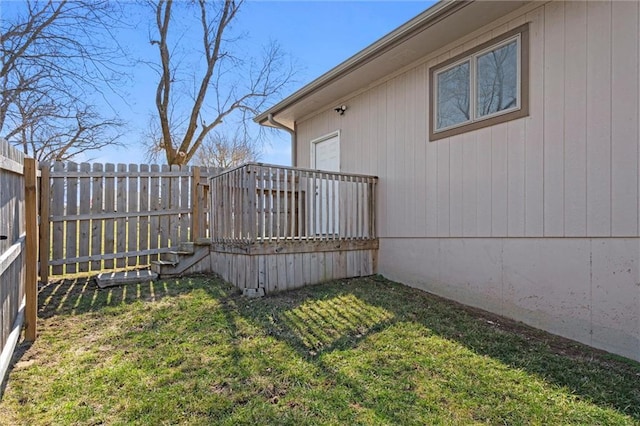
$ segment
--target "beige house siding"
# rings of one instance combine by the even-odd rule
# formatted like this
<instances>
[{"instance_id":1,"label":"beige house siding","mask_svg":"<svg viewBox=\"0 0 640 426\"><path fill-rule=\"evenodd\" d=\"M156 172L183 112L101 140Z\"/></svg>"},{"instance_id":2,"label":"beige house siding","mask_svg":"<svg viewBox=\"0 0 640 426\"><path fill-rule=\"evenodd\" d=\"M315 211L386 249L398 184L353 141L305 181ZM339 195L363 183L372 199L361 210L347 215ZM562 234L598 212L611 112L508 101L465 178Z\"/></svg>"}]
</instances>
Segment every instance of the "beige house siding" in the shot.
<instances>
[{"instance_id":1,"label":"beige house siding","mask_svg":"<svg viewBox=\"0 0 640 426\"><path fill-rule=\"evenodd\" d=\"M552 2L528 6L417 63L402 72L366 90L335 102L349 107L342 117L328 107L298 122L298 166L310 165L310 140L340 129L342 170L380 176L378 188L378 231L381 238L379 271L390 278L522 320L536 326L640 360L639 184L640 10L639 2ZM526 22L530 22L530 116L434 142L428 142L429 93L428 68Z\"/></svg>"},{"instance_id":2,"label":"beige house siding","mask_svg":"<svg viewBox=\"0 0 640 426\"><path fill-rule=\"evenodd\" d=\"M494 29L482 32L474 41L458 46L396 77L344 102L350 108L342 117L329 108L312 118L298 123L298 165L309 166L309 140L341 129L343 170L377 174L385 177L391 199L382 203L380 230L382 236L466 237L545 236L638 236L638 230L638 49L638 2L578 2L574 3L549 3ZM428 143L428 68L446 59L527 21L531 22L531 117ZM399 219L395 207L399 204L408 207Z\"/></svg>"}]
</instances>

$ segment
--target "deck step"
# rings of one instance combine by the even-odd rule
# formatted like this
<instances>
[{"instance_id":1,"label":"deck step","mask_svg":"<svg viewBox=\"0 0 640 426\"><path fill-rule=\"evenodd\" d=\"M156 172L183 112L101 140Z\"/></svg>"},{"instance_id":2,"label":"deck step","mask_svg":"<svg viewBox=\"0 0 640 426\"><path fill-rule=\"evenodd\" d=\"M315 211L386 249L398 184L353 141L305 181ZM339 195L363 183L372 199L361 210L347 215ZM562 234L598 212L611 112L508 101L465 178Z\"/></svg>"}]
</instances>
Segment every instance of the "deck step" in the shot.
<instances>
[{"instance_id":1,"label":"deck step","mask_svg":"<svg viewBox=\"0 0 640 426\"><path fill-rule=\"evenodd\" d=\"M99 274L95 279L99 288L104 288L128 284L135 283L142 283L152 281L158 279L158 274L149 270L135 270L133 271L110 272Z\"/></svg>"}]
</instances>

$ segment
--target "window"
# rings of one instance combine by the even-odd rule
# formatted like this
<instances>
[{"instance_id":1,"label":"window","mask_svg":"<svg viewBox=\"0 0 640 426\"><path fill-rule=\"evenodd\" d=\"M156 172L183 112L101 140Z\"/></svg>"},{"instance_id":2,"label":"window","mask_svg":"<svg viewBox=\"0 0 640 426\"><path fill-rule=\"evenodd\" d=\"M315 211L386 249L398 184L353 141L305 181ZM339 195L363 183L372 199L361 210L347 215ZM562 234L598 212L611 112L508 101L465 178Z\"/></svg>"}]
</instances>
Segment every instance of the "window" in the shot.
<instances>
[{"instance_id":1,"label":"window","mask_svg":"<svg viewBox=\"0 0 640 426\"><path fill-rule=\"evenodd\" d=\"M528 25L524 25L432 68L430 72L431 101L430 140L437 140L472 130L523 117L528 115Z\"/></svg>"}]
</instances>

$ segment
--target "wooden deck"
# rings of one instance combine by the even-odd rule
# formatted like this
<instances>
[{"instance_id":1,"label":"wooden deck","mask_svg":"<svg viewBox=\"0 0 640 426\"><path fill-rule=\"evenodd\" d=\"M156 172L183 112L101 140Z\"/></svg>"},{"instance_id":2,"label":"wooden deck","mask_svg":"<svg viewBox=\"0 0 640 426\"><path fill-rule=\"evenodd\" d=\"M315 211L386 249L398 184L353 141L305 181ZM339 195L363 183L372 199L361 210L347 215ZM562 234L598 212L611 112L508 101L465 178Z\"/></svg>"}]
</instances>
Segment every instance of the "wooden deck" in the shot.
<instances>
[{"instance_id":1,"label":"wooden deck","mask_svg":"<svg viewBox=\"0 0 640 426\"><path fill-rule=\"evenodd\" d=\"M211 178L212 243L210 261L210 269L239 288L263 288L266 294L336 279L371 275L376 273L378 242L375 229L375 192L377 177L258 164L247 164Z\"/></svg>"}]
</instances>

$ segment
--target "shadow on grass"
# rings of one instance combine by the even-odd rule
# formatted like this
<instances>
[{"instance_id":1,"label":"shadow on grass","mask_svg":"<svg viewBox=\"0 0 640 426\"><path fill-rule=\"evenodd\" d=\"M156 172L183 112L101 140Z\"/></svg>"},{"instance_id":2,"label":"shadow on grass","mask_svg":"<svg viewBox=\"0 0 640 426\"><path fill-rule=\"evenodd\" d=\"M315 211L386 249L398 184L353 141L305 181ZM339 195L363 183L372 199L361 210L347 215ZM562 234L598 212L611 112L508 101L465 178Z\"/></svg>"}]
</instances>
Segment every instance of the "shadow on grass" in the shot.
<instances>
[{"instance_id":1,"label":"shadow on grass","mask_svg":"<svg viewBox=\"0 0 640 426\"><path fill-rule=\"evenodd\" d=\"M94 279L89 276L52 282L44 285L39 290L38 302L39 310L38 316L45 319L58 315L73 315L99 311L111 307L116 307L123 304L130 304L138 301L143 302L152 302L159 301L167 297L172 297L192 291L197 285L190 278L168 280L161 280L142 283L111 287L102 289L97 286ZM220 290L220 285L203 287L214 297L220 297L227 294ZM211 279L213 277L209 276L205 278Z\"/></svg>"},{"instance_id":2,"label":"shadow on grass","mask_svg":"<svg viewBox=\"0 0 640 426\"><path fill-rule=\"evenodd\" d=\"M323 364L321 355L334 351L354 348L366 337L401 323L409 322L426 327L432 334L463 346L476 354L489 357L511 368L522 370L552 384L565 388L582 399L603 407L609 407L640 421L640 363L612 355L482 310L472 308L377 277L325 284L269 297L261 301L239 304L239 313L266 329L267 333L275 336L295 348L304 357L330 375L335 373L332 366ZM353 380L346 378L351 388L365 394ZM401 420L392 416L391 421Z\"/></svg>"},{"instance_id":3,"label":"shadow on grass","mask_svg":"<svg viewBox=\"0 0 640 426\"><path fill-rule=\"evenodd\" d=\"M100 289L90 279L77 279L48 284L39 291L40 318L94 312L136 302L152 302L202 289L220 302L233 342L238 340L236 322L238 315L261 328L265 333L287 344L329 378L337 376L336 367L327 362L323 356L336 351L356 348L366 338L394 326L407 323L426 328L431 334L456 343L476 354L489 357L507 366L536 376L548 383L567 388L569 392L596 405L612 408L640 421L640 391L637 385L640 374L640 367L637 363L610 355L483 311L466 307L417 290L379 278L353 279L315 286L259 299L246 299L218 279L208 276L203 279L188 278ZM339 380L361 401L368 401L366 377L356 378L339 374ZM419 398L419 394L392 382L395 391L404 398ZM396 423L404 421L402 414L388 410L380 414L388 421ZM245 355L237 346L231 353L237 368L245 368L240 364ZM376 411L377 405L372 401L367 408Z\"/></svg>"}]
</instances>

